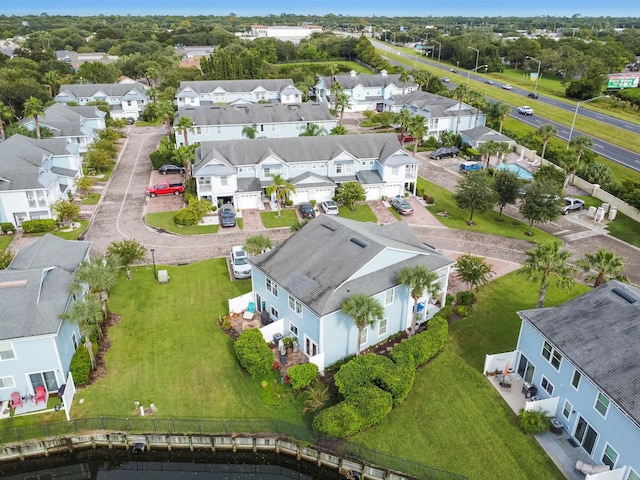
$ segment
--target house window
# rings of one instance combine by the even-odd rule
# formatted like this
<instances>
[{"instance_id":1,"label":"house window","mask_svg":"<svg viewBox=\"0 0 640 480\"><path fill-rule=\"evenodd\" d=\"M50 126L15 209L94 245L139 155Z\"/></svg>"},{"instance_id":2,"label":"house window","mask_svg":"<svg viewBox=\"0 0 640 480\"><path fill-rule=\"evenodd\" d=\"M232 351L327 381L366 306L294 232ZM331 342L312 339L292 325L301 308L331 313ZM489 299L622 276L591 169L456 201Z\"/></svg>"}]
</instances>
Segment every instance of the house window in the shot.
<instances>
[{"instance_id":1,"label":"house window","mask_svg":"<svg viewBox=\"0 0 640 480\"><path fill-rule=\"evenodd\" d=\"M202 135L202 128L200 127L196 127L196 134L200 135L201 133Z\"/></svg>"},{"instance_id":2,"label":"house window","mask_svg":"<svg viewBox=\"0 0 640 480\"><path fill-rule=\"evenodd\" d=\"M345 173L350 174L352 173L352 166L351 164L347 164L346 166L345 164Z\"/></svg>"},{"instance_id":3,"label":"house window","mask_svg":"<svg viewBox=\"0 0 640 480\"><path fill-rule=\"evenodd\" d=\"M203 177L205 178L200 177L199 179L198 177L198 184L202 186L209 185L210 185L210 177Z\"/></svg>"},{"instance_id":4,"label":"house window","mask_svg":"<svg viewBox=\"0 0 640 480\"><path fill-rule=\"evenodd\" d=\"M542 355L545 359L547 359L556 370L559 370L562 358L562 355L553 348L549 342L545 341L543 346Z\"/></svg>"},{"instance_id":5,"label":"house window","mask_svg":"<svg viewBox=\"0 0 640 480\"><path fill-rule=\"evenodd\" d=\"M378 335L381 336L386 335L387 331L388 321L388 319L383 319L381 320L380 320L378 328Z\"/></svg>"},{"instance_id":6,"label":"house window","mask_svg":"<svg viewBox=\"0 0 640 480\"><path fill-rule=\"evenodd\" d=\"M9 376L5 377L0 377L0 389L3 388L11 388L15 387L15 383L12 376Z\"/></svg>"},{"instance_id":7,"label":"house window","mask_svg":"<svg viewBox=\"0 0 640 480\"><path fill-rule=\"evenodd\" d=\"M310 168L315 169L317 168L317 166L315 163L311 165L313 166Z\"/></svg>"},{"instance_id":8,"label":"house window","mask_svg":"<svg viewBox=\"0 0 640 480\"><path fill-rule=\"evenodd\" d=\"M127 102L127 106L130 106L128 107L132 106L132 102L130 100L128 101Z\"/></svg>"},{"instance_id":9,"label":"house window","mask_svg":"<svg viewBox=\"0 0 640 480\"><path fill-rule=\"evenodd\" d=\"M394 288L391 288L385 292L385 306L388 305L392 304L394 301Z\"/></svg>"},{"instance_id":10,"label":"house window","mask_svg":"<svg viewBox=\"0 0 640 480\"><path fill-rule=\"evenodd\" d=\"M271 306L271 314L272 318L277 319L279 318L279 313L277 309L275 307Z\"/></svg>"},{"instance_id":11,"label":"house window","mask_svg":"<svg viewBox=\"0 0 640 480\"><path fill-rule=\"evenodd\" d=\"M605 418L609 407L610 401L603 393L599 393L596 400L595 409Z\"/></svg>"},{"instance_id":12,"label":"house window","mask_svg":"<svg viewBox=\"0 0 640 480\"><path fill-rule=\"evenodd\" d=\"M373 166L374 165L374 161L372 160L370 160L369 163L370 166Z\"/></svg>"},{"instance_id":13,"label":"house window","mask_svg":"<svg viewBox=\"0 0 640 480\"><path fill-rule=\"evenodd\" d=\"M266 289L270 292L276 297L278 297L278 293L277 284L276 284L269 279L266 279Z\"/></svg>"},{"instance_id":14,"label":"house window","mask_svg":"<svg viewBox=\"0 0 640 480\"><path fill-rule=\"evenodd\" d=\"M280 167L264 167L263 170L266 177L273 175L277 175L281 174L281 170Z\"/></svg>"},{"instance_id":15,"label":"house window","mask_svg":"<svg viewBox=\"0 0 640 480\"><path fill-rule=\"evenodd\" d=\"M368 332L368 330L366 327L361 331L360 336L359 343L361 347L367 343Z\"/></svg>"},{"instance_id":16,"label":"house window","mask_svg":"<svg viewBox=\"0 0 640 480\"><path fill-rule=\"evenodd\" d=\"M73 333L72 336L72 342L74 350L74 351L77 350L78 345L75 333Z\"/></svg>"},{"instance_id":17,"label":"house window","mask_svg":"<svg viewBox=\"0 0 640 480\"><path fill-rule=\"evenodd\" d=\"M602 461L603 464L608 465L613 469L617 460L618 454L608 443L604 450Z\"/></svg>"},{"instance_id":18,"label":"house window","mask_svg":"<svg viewBox=\"0 0 640 480\"><path fill-rule=\"evenodd\" d=\"M290 322L289 327L290 332L293 333L297 338L298 334L298 327L294 324Z\"/></svg>"},{"instance_id":19,"label":"house window","mask_svg":"<svg viewBox=\"0 0 640 480\"><path fill-rule=\"evenodd\" d=\"M12 343L5 342L4 343L0 343L0 360L8 360L15 359L15 353L11 344Z\"/></svg>"},{"instance_id":20,"label":"house window","mask_svg":"<svg viewBox=\"0 0 640 480\"><path fill-rule=\"evenodd\" d=\"M342 166L341 164L337 164L336 167L336 174L342 174L343 168L342 170Z\"/></svg>"},{"instance_id":21,"label":"house window","mask_svg":"<svg viewBox=\"0 0 640 480\"><path fill-rule=\"evenodd\" d=\"M272 124L271 127L271 131L274 132L276 131L276 124Z\"/></svg>"},{"instance_id":22,"label":"house window","mask_svg":"<svg viewBox=\"0 0 640 480\"><path fill-rule=\"evenodd\" d=\"M289 308L297 314L297 315L302 316L302 304L298 300L291 296L289 296L288 299Z\"/></svg>"},{"instance_id":23,"label":"house window","mask_svg":"<svg viewBox=\"0 0 640 480\"><path fill-rule=\"evenodd\" d=\"M562 412L562 415L568 420L573 410L573 406L572 405L569 401L565 401Z\"/></svg>"},{"instance_id":24,"label":"house window","mask_svg":"<svg viewBox=\"0 0 640 480\"><path fill-rule=\"evenodd\" d=\"M581 374L576 369L572 378L571 384L576 390L578 389L581 378Z\"/></svg>"},{"instance_id":25,"label":"house window","mask_svg":"<svg viewBox=\"0 0 640 480\"><path fill-rule=\"evenodd\" d=\"M290 165L291 170L296 170L297 168L297 166L295 165Z\"/></svg>"},{"instance_id":26,"label":"house window","mask_svg":"<svg viewBox=\"0 0 640 480\"><path fill-rule=\"evenodd\" d=\"M640 480L640 475L638 475L635 471L631 469L626 479L627 480Z\"/></svg>"},{"instance_id":27,"label":"house window","mask_svg":"<svg viewBox=\"0 0 640 480\"><path fill-rule=\"evenodd\" d=\"M237 169L238 173L243 173L244 171L245 170L241 167L240 167Z\"/></svg>"},{"instance_id":28,"label":"house window","mask_svg":"<svg viewBox=\"0 0 640 480\"><path fill-rule=\"evenodd\" d=\"M553 395L554 387L547 379L547 378L543 376L542 379L541 383L541 387L551 396Z\"/></svg>"},{"instance_id":29,"label":"house window","mask_svg":"<svg viewBox=\"0 0 640 480\"><path fill-rule=\"evenodd\" d=\"M397 176L399 172L399 167L395 166L391 168L391 173L393 176Z\"/></svg>"},{"instance_id":30,"label":"house window","mask_svg":"<svg viewBox=\"0 0 640 480\"><path fill-rule=\"evenodd\" d=\"M367 165L366 161L361 161L361 166L363 166L363 167Z\"/></svg>"},{"instance_id":31,"label":"house window","mask_svg":"<svg viewBox=\"0 0 640 480\"><path fill-rule=\"evenodd\" d=\"M221 126L217 126L216 132L218 133L216 134L221 134L222 132L222 128Z\"/></svg>"},{"instance_id":32,"label":"house window","mask_svg":"<svg viewBox=\"0 0 640 480\"><path fill-rule=\"evenodd\" d=\"M228 186L228 177L220 177L220 182L221 186Z\"/></svg>"},{"instance_id":33,"label":"house window","mask_svg":"<svg viewBox=\"0 0 640 480\"><path fill-rule=\"evenodd\" d=\"M253 172L253 167L246 167L246 172L249 173Z\"/></svg>"}]
</instances>

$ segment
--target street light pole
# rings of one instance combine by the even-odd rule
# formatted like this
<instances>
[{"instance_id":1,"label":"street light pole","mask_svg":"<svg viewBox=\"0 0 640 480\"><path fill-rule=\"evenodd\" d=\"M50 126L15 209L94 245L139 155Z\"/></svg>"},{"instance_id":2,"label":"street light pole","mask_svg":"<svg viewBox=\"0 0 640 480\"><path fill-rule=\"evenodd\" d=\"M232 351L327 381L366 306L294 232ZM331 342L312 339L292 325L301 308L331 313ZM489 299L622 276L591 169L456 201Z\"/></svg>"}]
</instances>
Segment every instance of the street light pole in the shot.
<instances>
[{"instance_id":1,"label":"street light pole","mask_svg":"<svg viewBox=\"0 0 640 480\"><path fill-rule=\"evenodd\" d=\"M529 59L536 61L538 64L537 75L535 84L534 89L534 93L537 93L537 89L540 76L541 66L541 61L536 59L535 58L530 56L527 56L524 58Z\"/></svg>"},{"instance_id":2,"label":"street light pole","mask_svg":"<svg viewBox=\"0 0 640 480\"><path fill-rule=\"evenodd\" d=\"M610 96L608 95L602 95L580 102L577 103L576 106L570 131L567 143L567 150L569 149L570 143L571 142L575 124L578 112L579 106L582 104L591 102L601 98L607 98Z\"/></svg>"},{"instance_id":3,"label":"street light pole","mask_svg":"<svg viewBox=\"0 0 640 480\"><path fill-rule=\"evenodd\" d=\"M441 47L441 43L435 40L433 40L433 42L439 45L438 60L439 63L440 61Z\"/></svg>"},{"instance_id":4,"label":"street light pole","mask_svg":"<svg viewBox=\"0 0 640 480\"><path fill-rule=\"evenodd\" d=\"M479 49L473 48L475 47L468 46L468 49L471 49L475 51L476 53L476 55L475 68L472 70L475 71L479 68L478 67L479 53ZM471 70L468 71L467 80L467 84L469 83L469 79Z\"/></svg>"},{"instance_id":5,"label":"street light pole","mask_svg":"<svg viewBox=\"0 0 640 480\"><path fill-rule=\"evenodd\" d=\"M154 272L154 278L157 282L157 275L156 270L155 257L154 252L155 254L155 249L151 247L150 251L152 255L153 268Z\"/></svg>"}]
</instances>

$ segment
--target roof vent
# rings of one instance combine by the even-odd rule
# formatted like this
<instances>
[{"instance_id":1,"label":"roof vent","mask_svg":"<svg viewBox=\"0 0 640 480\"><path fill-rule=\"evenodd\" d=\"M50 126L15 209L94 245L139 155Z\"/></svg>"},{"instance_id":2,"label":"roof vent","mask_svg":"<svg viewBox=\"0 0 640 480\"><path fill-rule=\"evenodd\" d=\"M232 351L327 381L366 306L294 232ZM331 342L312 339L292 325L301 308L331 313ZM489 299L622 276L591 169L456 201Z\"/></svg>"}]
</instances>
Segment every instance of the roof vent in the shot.
<instances>
[{"instance_id":1,"label":"roof vent","mask_svg":"<svg viewBox=\"0 0 640 480\"><path fill-rule=\"evenodd\" d=\"M350 241L359 246L363 248L364 248L368 245L365 242L355 237L351 237L353 238L350 238Z\"/></svg>"},{"instance_id":2,"label":"roof vent","mask_svg":"<svg viewBox=\"0 0 640 480\"><path fill-rule=\"evenodd\" d=\"M337 229L333 226L326 224L322 223L321 225L326 228L333 232L337 231L335 230Z\"/></svg>"},{"instance_id":3,"label":"roof vent","mask_svg":"<svg viewBox=\"0 0 640 480\"><path fill-rule=\"evenodd\" d=\"M638 299L625 289L616 287L612 289L613 292L628 302L632 304L637 303Z\"/></svg>"}]
</instances>

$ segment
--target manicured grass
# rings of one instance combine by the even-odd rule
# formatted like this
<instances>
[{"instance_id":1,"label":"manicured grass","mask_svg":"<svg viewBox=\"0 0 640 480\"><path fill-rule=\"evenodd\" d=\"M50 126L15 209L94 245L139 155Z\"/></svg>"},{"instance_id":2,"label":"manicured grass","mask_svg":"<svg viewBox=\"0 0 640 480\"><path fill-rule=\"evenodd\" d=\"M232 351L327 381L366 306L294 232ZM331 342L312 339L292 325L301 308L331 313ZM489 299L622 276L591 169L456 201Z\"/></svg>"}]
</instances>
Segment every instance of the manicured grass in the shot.
<instances>
[{"instance_id":1,"label":"manicured grass","mask_svg":"<svg viewBox=\"0 0 640 480\"><path fill-rule=\"evenodd\" d=\"M135 123L135 126L143 127L150 126L158 126L162 125L162 121L160 120L153 122L145 121L141 120L137 120Z\"/></svg>"},{"instance_id":2,"label":"manicured grass","mask_svg":"<svg viewBox=\"0 0 640 480\"><path fill-rule=\"evenodd\" d=\"M2 251L6 250L13 239L13 235L0 235L0 251Z\"/></svg>"},{"instance_id":3,"label":"manicured grass","mask_svg":"<svg viewBox=\"0 0 640 480\"><path fill-rule=\"evenodd\" d=\"M87 197L83 199L81 203L84 205L96 205L99 201L101 197L100 193L91 192L89 193L88 193Z\"/></svg>"},{"instance_id":4,"label":"manicured grass","mask_svg":"<svg viewBox=\"0 0 640 480\"><path fill-rule=\"evenodd\" d=\"M402 216L400 214L396 209L392 207L388 207L388 209L394 216L397 220L402 220Z\"/></svg>"},{"instance_id":5,"label":"manicured grass","mask_svg":"<svg viewBox=\"0 0 640 480\"><path fill-rule=\"evenodd\" d=\"M242 230L243 228L243 219L241 218L237 218L236 220L238 228Z\"/></svg>"},{"instance_id":6,"label":"manicured grass","mask_svg":"<svg viewBox=\"0 0 640 480\"><path fill-rule=\"evenodd\" d=\"M493 210L482 214L474 213L473 220L476 226L470 226L466 223L469 217L469 212L458 207L453 197L453 193L420 177L418 181L418 188L422 187L425 193L435 198L435 205L426 207L437 219L447 227L499 235L511 238L523 239L532 242L549 242L555 240L555 237L537 228L533 228L534 236L530 237L524 234L528 231L528 225L504 214L505 222L497 222L498 213ZM436 214L445 210L450 217L443 217Z\"/></svg>"},{"instance_id":7,"label":"manicured grass","mask_svg":"<svg viewBox=\"0 0 640 480\"><path fill-rule=\"evenodd\" d=\"M339 216L350 219L365 222L377 222L377 218L371 209L368 204L357 204L353 211L348 208L344 206L339 206Z\"/></svg>"},{"instance_id":8,"label":"manicured grass","mask_svg":"<svg viewBox=\"0 0 640 480\"><path fill-rule=\"evenodd\" d=\"M66 240L77 240L82 233L88 228L89 222L88 220L79 220L78 223L80 223L80 227L71 231L67 232L63 232L58 230L55 230L50 233L57 236Z\"/></svg>"},{"instance_id":9,"label":"manicured grass","mask_svg":"<svg viewBox=\"0 0 640 480\"><path fill-rule=\"evenodd\" d=\"M630 244L640 248L640 224L624 214L618 211L615 219L609 223L607 227L611 235Z\"/></svg>"},{"instance_id":10,"label":"manicured grass","mask_svg":"<svg viewBox=\"0 0 640 480\"><path fill-rule=\"evenodd\" d=\"M542 478L549 479L560 479L564 478L532 437L522 433L516 425L514 415L481 373L485 354L514 350L521 323L515 311L536 307L537 285L523 281L523 277L512 273L493 282L482 290L471 316L450 326L450 339L444 350L432 361L417 371L414 386L407 400L397 408L379 425L355 436L353 440L374 449L481 480ZM580 285L570 292L559 290L554 286L549 289L546 306L556 305L587 291L588 287Z\"/></svg>"},{"instance_id":11,"label":"manicured grass","mask_svg":"<svg viewBox=\"0 0 640 480\"><path fill-rule=\"evenodd\" d=\"M168 211L166 212L147 213L146 218L146 223L154 227L162 229L169 232L185 235L193 235L213 233L217 233L219 229L219 225L185 226L181 226L176 224L173 219L177 211Z\"/></svg>"},{"instance_id":12,"label":"manicured grass","mask_svg":"<svg viewBox=\"0 0 640 480\"><path fill-rule=\"evenodd\" d=\"M261 212L260 214L263 225L268 228L290 227L295 224L298 220L295 209L282 209L280 212L280 218L277 211L269 212Z\"/></svg>"}]
</instances>

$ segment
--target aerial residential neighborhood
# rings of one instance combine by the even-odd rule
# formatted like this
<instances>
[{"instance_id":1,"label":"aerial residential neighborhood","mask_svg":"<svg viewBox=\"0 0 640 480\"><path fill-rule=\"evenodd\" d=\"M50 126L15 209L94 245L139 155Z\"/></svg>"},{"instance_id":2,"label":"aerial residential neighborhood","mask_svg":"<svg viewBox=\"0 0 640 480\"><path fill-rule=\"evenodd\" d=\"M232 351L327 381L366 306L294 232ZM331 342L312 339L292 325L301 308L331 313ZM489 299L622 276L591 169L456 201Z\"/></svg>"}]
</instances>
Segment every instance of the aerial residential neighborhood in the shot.
<instances>
[{"instance_id":1,"label":"aerial residential neighborhood","mask_svg":"<svg viewBox=\"0 0 640 480\"><path fill-rule=\"evenodd\" d=\"M640 464L634 449L640 438L640 416L634 402L640 392L637 363L640 248L638 117L631 83L613 88L588 58L599 58L611 75L633 75L640 46L628 39L635 28L599 26L598 42L585 35L592 18L574 18L550 41L513 25L493 25L491 36L472 24L394 25L385 20L367 25L320 17L275 25L266 19L233 16L215 23L202 16L147 23L134 16L110 26L89 15L73 26L66 17L0 17L0 25L8 34L0 64L0 469L4 477L32 452L55 456L59 447L122 449L147 461L160 449L284 451L350 478L559 478L597 480L640 480ZM583 71L557 57L556 45L581 53ZM620 65L599 48L600 42L617 51Z\"/></svg>"}]
</instances>

